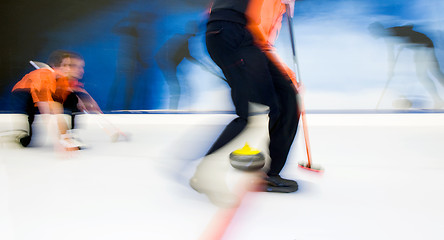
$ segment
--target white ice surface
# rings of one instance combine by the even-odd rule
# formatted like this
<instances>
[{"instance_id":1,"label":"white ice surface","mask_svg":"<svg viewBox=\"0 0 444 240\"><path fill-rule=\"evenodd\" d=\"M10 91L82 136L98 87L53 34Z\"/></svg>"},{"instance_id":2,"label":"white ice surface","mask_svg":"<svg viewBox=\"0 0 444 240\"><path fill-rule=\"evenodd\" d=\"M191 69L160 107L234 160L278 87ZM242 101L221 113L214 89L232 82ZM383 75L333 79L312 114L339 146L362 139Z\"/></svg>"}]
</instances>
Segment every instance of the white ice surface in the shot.
<instances>
[{"instance_id":1,"label":"white ice surface","mask_svg":"<svg viewBox=\"0 0 444 240\"><path fill-rule=\"evenodd\" d=\"M58 152L52 145L53 134L42 131L36 133L35 146L30 148L15 148L7 144L0 145L0 240L49 240L178 239L198 239L218 210L205 196L194 191L187 184L201 157L233 115L219 114L121 114L105 116L106 120L91 115L78 117L79 135L88 148L71 154ZM249 193L225 232L224 240L249 240L274 239L278 240L435 239L442 239L444 222L444 114L312 114L307 116L313 161L325 169L323 175L298 168L297 163L306 160L302 131L299 132L282 175L299 181L300 191L291 194ZM251 145L262 149L266 144L266 118L257 115L252 127L255 136L248 140ZM102 126L107 126L109 121L131 136L130 142L112 142L93 118L100 119ZM0 115L2 130L9 128L16 116ZM41 122L37 118L36 127L43 129ZM239 144L248 139L239 139Z\"/></svg>"}]
</instances>

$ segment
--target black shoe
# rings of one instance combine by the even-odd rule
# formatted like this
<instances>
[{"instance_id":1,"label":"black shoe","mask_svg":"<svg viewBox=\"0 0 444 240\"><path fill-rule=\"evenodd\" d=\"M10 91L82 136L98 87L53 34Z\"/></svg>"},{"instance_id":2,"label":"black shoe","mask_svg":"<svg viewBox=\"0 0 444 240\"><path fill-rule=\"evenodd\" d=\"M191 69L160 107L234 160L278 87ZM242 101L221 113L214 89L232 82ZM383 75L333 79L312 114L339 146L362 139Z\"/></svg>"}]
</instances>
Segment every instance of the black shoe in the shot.
<instances>
[{"instance_id":1,"label":"black shoe","mask_svg":"<svg viewBox=\"0 0 444 240\"><path fill-rule=\"evenodd\" d=\"M26 147L30 144L31 140L31 136L27 135L29 136L27 136L20 138L19 139L20 144L24 147Z\"/></svg>"},{"instance_id":2,"label":"black shoe","mask_svg":"<svg viewBox=\"0 0 444 240\"><path fill-rule=\"evenodd\" d=\"M296 181L292 180L284 179L278 175L276 176L270 176L266 177L265 181L266 181L265 191L270 192L290 193L298 190L298 185Z\"/></svg>"}]
</instances>

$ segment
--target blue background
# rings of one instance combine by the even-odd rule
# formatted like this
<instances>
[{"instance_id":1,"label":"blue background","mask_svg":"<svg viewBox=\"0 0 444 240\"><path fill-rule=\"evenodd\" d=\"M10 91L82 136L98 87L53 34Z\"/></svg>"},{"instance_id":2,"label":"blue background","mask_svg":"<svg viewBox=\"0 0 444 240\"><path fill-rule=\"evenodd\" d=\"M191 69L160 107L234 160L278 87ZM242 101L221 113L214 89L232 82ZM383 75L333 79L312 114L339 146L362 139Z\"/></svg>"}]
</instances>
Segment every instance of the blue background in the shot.
<instances>
[{"instance_id":1,"label":"blue background","mask_svg":"<svg viewBox=\"0 0 444 240\"><path fill-rule=\"evenodd\" d=\"M79 2L62 0L57 2L40 0L32 1L4 1L1 14L4 23L2 27L0 91L0 111L9 112L9 93L14 84L33 69L28 60L46 61L50 52L56 49L64 49L76 51L84 57L86 63L84 81L85 87L105 111L165 109L170 108L168 85L154 58L158 50L174 35L188 33L187 24L194 21L198 24L197 35L189 39L190 54L204 64L206 69L184 59L176 70L182 90L178 109L188 109L223 110L232 108L227 85L217 76L220 72L207 55L204 44L205 10L209 3L205 0L153 0L149 1L95 0ZM414 24L416 30L427 34L435 43L438 60L443 62L444 32L443 21L444 4L440 0L380 1L360 0L350 1L305 0L296 2L294 23L299 64L302 78L306 88L306 99L307 109L373 109L387 80L387 51L383 40L371 38L366 27L375 20L387 26ZM388 94L384 99L383 107L391 108L391 96L394 100L399 94L417 100L426 106L431 99L416 81L408 60L411 56L407 52L398 67L397 78L392 80ZM289 66L293 66L287 25L285 21L276 45L279 53ZM116 32L115 28L119 25L137 31L137 37ZM442 85L437 81L438 90L442 92Z\"/></svg>"}]
</instances>

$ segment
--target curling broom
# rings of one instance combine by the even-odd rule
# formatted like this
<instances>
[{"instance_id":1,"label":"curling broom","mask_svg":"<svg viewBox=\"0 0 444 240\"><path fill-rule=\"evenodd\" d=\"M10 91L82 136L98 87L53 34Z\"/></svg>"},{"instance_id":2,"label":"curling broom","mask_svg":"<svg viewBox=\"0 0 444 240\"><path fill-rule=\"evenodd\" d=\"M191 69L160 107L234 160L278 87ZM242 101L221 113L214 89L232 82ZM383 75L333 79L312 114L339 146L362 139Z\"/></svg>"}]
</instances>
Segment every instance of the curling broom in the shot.
<instances>
[{"instance_id":1,"label":"curling broom","mask_svg":"<svg viewBox=\"0 0 444 240\"><path fill-rule=\"evenodd\" d=\"M324 171L320 167L312 165L312 158L310 145L308 131L305 108L302 95L299 99L299 104L301 115L301 119L303 127L304 136L307 155L307 163L299 163L298 166L305 169L317 172ZM296 80L298 84L302 83L301 81L298 61L297 60L295 41L293 29L293 23L291 15L291 9L289 4L286 4L287 19L288 21L290 38L291 42L294 69L296 73Z\"/></svg>"}]
</instances>

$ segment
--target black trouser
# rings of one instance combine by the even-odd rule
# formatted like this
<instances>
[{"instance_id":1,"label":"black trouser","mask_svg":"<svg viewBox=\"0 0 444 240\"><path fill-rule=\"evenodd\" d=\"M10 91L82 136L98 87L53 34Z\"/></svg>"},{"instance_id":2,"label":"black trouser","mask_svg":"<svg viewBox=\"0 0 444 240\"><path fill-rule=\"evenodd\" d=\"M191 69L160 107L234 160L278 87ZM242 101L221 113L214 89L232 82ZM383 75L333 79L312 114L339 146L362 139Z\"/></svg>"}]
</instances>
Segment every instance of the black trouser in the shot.
<instances>
[{"instance_id":1,"label":"black trouser","mask_svg":"<svg viewBox=\"0 0 444 240\"><path fill-rule=\"evenodd\" d=\"M75 113L81 112L80 111L77 106L79 100L78 98L78 94L77 92L73 92L68 95L63 103L64 113L70 115L71 115L71 128L74 129L75 127Z\"/></svg>"},{"instance_id":2,"label":"black trouser","mask_svg":"<svg viewBox=\"0 0 444 240\"><path fill-rule=\"evenodd\" d=\"M226 144L238 135L247 125L248 117L248 107L249 101L269 106L269 130L270 142L269 147L271 163L268 175L278 175L284 166L297 130L299 115L295 88L289 77L280 71L253 42L253 36L246 30L244 25L227 21L214 21L207 24L206 41L207 49L212 59L222 70L231 89L231 95L238 117L229 123L207 154L212 153Z\"/></svg>"},{"instance_id":3,"label":"black trouser","mask_svg":"<svg viewBox=\"0 0 444 240\"><path fill-rule=\"evenodd\" d=\"M21 144L25 147L29 145L31 140L33 131L32 130L32 125L35 119L35 115L40 113L38 108L36 107L31 95L29 91L23 90L17 90L12 93L12 113L26 114L28 117L28 123L29 131L28 136L23 138L20 140ZM71 127L74 128L75 124L74 118L76 117L74 113L79 111L77 107L78 99L76 93L70 93L67 97L63 103L63 107L65 111L65 113L71 115Z\"/></svg>"},{"instance_id":4,"label":"black trouser","mask_svg":"<svg viewBox=\"0 0 444 240\"><path fill-rule=\"evenodd\" d=\"M11 105L12 111L13 113L26 114L28 119L28 125L29 129L28 136L24 137L20 139L21 144L25 147L29 145L32 137L33 132L32 127L32 122L33 124L35 118L35 114L39 113L38 109L33 101L31 94L27 91L22 91L19 90L12 92Z\"/></svg>"}]
</instances>

